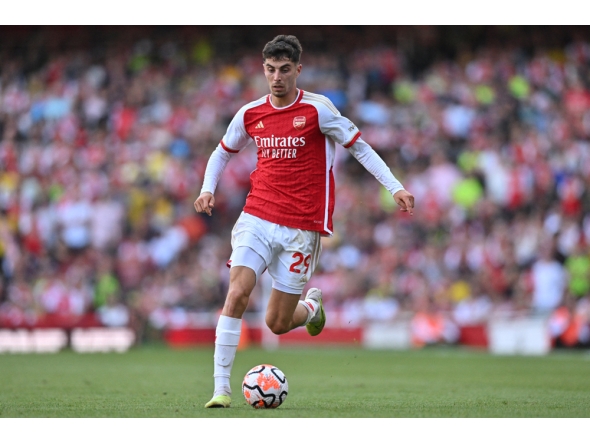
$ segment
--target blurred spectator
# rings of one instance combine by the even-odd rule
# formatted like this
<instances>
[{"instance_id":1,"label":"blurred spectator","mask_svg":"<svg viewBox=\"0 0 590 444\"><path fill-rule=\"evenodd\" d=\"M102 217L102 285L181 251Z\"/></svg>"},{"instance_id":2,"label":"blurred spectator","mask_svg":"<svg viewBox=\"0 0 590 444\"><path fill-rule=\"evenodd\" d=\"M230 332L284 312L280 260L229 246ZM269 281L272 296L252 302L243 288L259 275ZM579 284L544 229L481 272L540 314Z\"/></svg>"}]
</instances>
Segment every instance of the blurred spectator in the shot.
<instances>
[{"instance_id":1,"label":"blurred spectator","mask_svg":"<svg viewBox=\"0 0 590 444\"><path fill-rule=\"evenodd\" d=\"M96 281L94 285L93 305L96 310L104 306L111 301L116 301L120 296L121 286L118 278L114 271L113 258L107 255L104 255L98 259L96 275Z\"/></svg>"},{"instance_id":2,"label":"blurred spectator","mask_svg":"<svg viewBox=\"0 0 590 444\"><path fill-rule=\"evenodd\" d=\"M563 301L564 294L567 281L564 267L555 259L553 246L545 244L540 247L540 253L539 257L532 266L532 283L533 291L531 305L534 312L541 314L548 314L559 306Z\"/></svg>"},{"instance_id":3,"label":"blurred spectator","mask_svg":"<svg viewBox=\"0 0 590 444\"><path fill-rule=\"evenodd\" d=\"M130 320L130 311L127 305L122 302L115 296L110 296L107 300L105 304L100 306L97 311L99 320L104 326L111 327L122 327L129 326Z\"/></svg>"},{"instance_id":4,"label":"blurred spectator","mask_svg":"<svg viewBox=\"0 0 590 444\"><path fill-rule=\"evenodd\" d=\"M568 291L571 296L577 299L590 296L590 253L586 247L586 249L582 248L582 244L578 242L565 261L564 265L569 277Z\"/></svg>"}]
</instances>

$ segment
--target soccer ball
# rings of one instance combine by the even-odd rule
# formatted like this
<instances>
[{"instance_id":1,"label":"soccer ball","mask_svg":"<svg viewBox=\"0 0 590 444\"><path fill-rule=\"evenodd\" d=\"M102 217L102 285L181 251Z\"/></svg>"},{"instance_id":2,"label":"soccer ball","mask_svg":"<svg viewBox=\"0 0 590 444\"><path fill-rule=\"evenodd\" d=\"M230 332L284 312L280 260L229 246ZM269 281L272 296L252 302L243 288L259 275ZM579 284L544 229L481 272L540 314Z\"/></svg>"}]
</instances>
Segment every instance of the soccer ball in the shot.
<instances>
[{"instance_id":1,"label":"soccer ball","mask_svg":"<svg viewBox=\"0 0 590 444\"><path fill-rule=\"evenodd\" d=\"M286 398L288 393L288 382L283 372L275 366L268 364L263 364L253 367L245 376L242 385L242 392L248 404L257 409L272 408L276 408L282 404Z\"/></svg>"}]
</instances>

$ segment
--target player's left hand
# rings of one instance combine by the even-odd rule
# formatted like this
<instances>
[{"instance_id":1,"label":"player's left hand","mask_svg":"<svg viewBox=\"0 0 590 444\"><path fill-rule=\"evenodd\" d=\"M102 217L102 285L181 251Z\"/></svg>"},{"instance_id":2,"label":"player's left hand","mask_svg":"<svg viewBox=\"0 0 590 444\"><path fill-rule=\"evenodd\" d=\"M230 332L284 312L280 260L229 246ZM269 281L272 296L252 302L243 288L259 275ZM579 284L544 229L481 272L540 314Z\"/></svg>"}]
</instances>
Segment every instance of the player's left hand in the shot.
<instances>
[{"instance_id":1,"label":"player's left hand","mask_svg":"<svg viewBox=\"0 0 590 444\"><path fill-rule=\"evenodd\" d=\"M413 215L414 201L414 196L410 193L405 190L401 190L392 195L395 201L400 207L400 211L407 212L411 215Z\"/></svg>"}]
</instances>

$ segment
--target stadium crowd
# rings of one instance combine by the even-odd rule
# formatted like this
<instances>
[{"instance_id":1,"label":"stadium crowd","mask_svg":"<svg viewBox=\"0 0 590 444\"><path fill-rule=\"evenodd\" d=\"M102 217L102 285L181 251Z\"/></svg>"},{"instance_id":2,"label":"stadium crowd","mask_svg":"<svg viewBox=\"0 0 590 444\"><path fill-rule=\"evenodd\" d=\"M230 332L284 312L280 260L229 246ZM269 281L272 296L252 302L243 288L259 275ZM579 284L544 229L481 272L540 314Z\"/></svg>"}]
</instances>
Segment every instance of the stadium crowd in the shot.
<instances>
[{"instance_id":1,"label":"stadium crowd","mask_svg":"<svg viewBox=\"0 0 590 444\"><path fill-rule=\"evenodd\" d=\"M589 343L590 333L590 36L555 47L525 51L517 45L465 48L454 57L436 57L418 71L398 46L373 40L344 53L314 49L301 34L303 70L297 86L329 97L341 112L359 125L364 139L374 147L417 201L413 218L397 210L392 198L343 148L338 150L335 168L336 185L335 236L324 240L320 265L309 285L323 288L325 307L343 326L410 316L417 343L456 342L459 326L484 323L493 316L548 315L554 340L569 346ZM217 205L212 217L197 215L193 209L207 161L233 115L243 104L268 93L257 45L230 58L205 36L184 46L176 41L144 38L106 46L99 56L88 50L44 50L42 38L23 55L0 48L0 327L32 326L48 315L74 319L93 313L104 326L133 325L145 339L146 331L189 325L221 309L227 286L230 231L242 208L256 159L254 150L232 158L216 192ZM257 313L264 301L262 285L256 289L248 311Z\"/></svg>"}]
</instances>

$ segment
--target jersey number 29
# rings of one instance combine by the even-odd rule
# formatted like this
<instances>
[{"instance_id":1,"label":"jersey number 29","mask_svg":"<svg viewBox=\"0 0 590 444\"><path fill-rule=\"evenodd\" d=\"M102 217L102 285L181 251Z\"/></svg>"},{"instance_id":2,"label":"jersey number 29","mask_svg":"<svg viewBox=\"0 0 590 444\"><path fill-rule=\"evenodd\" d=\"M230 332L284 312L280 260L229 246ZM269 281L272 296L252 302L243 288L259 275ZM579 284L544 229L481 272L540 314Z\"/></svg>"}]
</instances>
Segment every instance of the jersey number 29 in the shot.
<instances>
[{"instance_id":1,"label":"jersey number 29","mask_svg":"<svg viewBox=\"0 0 590 444\"><path fill-rule=\"evenodd\" d=\"M297 252L292 255L292 257L297 260L290 266L290 271L298 274L302 272L301 268L304 267L303 274L306 274L310 265L311 255L304 256L301 252Z\"/></svg>"}]
</instances>

